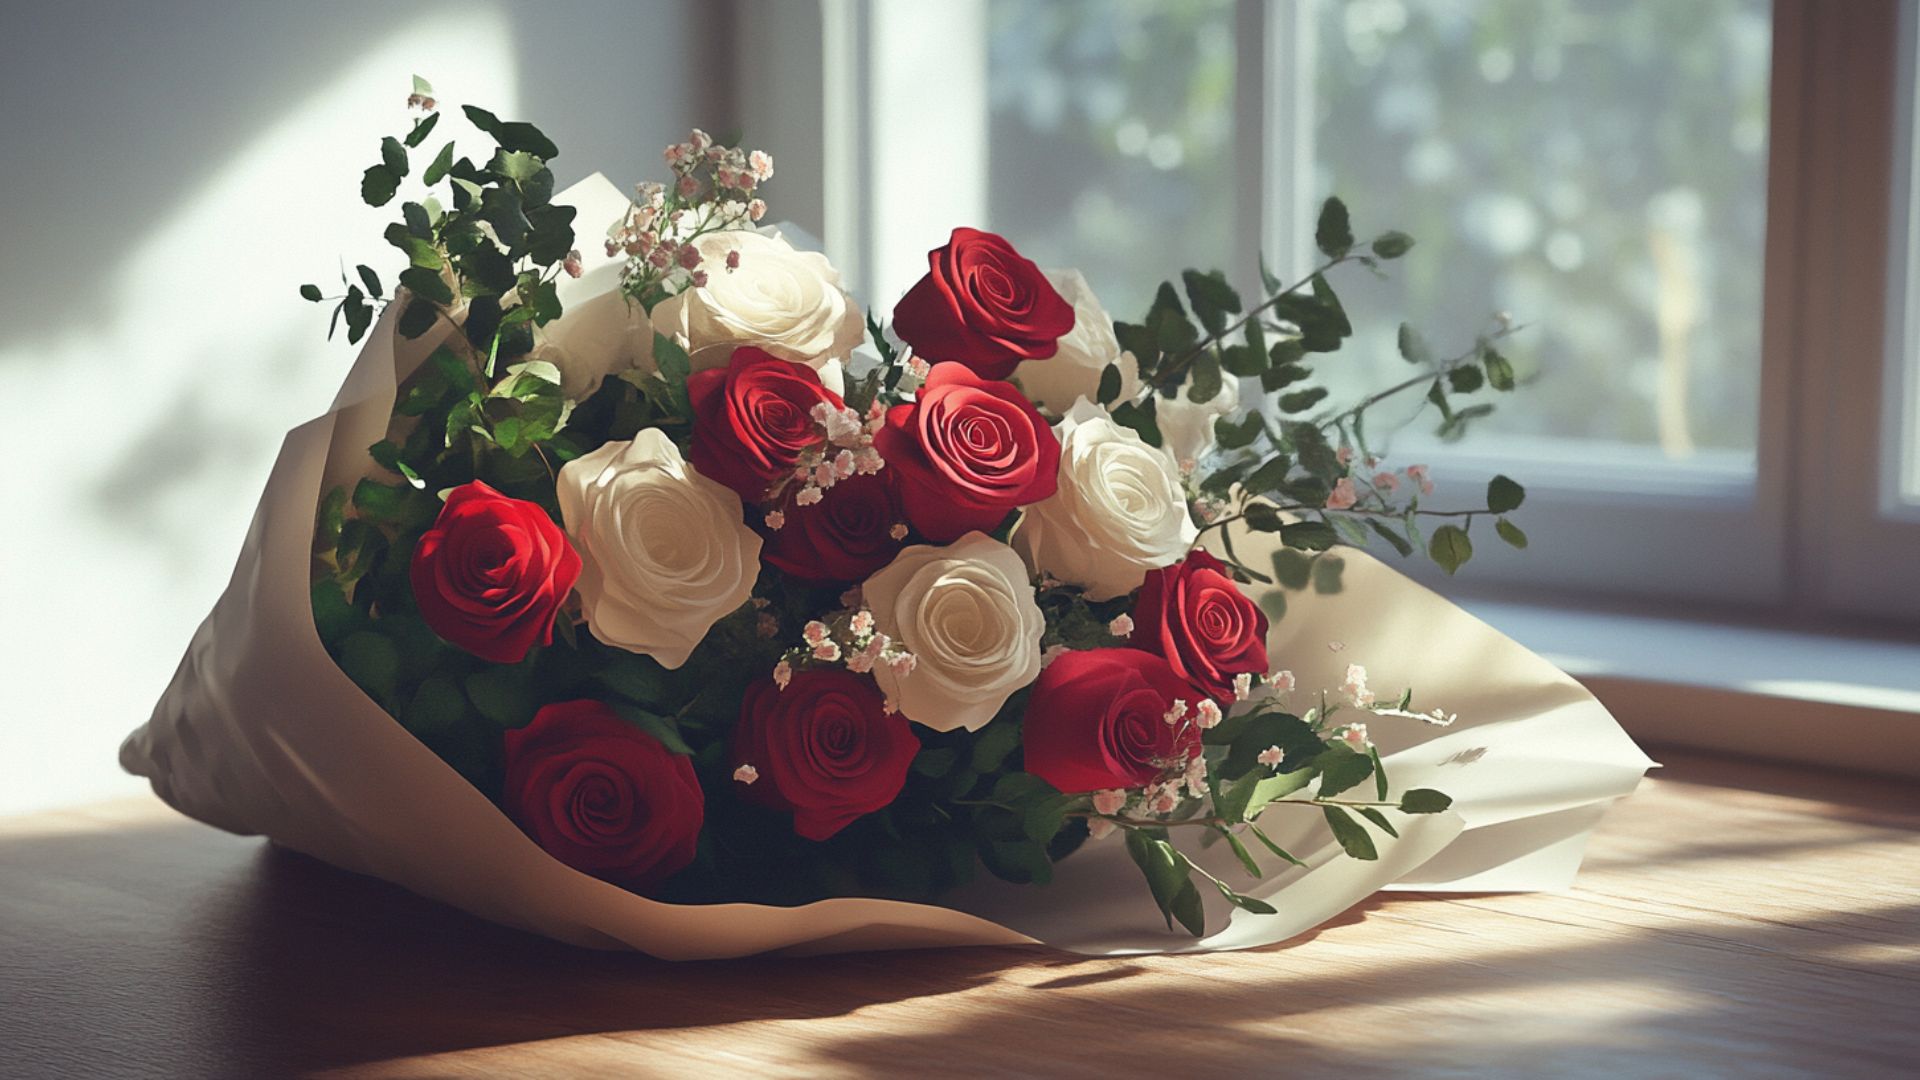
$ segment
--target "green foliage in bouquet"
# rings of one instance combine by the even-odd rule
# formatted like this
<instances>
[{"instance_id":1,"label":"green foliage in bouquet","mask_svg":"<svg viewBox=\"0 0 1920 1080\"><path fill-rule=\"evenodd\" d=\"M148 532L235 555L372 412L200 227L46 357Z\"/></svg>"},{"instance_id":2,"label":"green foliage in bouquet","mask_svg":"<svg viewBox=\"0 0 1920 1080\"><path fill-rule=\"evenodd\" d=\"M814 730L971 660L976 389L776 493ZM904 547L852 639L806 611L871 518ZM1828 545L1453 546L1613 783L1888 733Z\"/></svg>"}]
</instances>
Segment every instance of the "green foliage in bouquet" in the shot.
<instances>
[{"instance_id":1,"label":"green foliage in bouquet","mask_svg":"<svg viewBox=\"0 0 1920 1080\"><path fill-rule=\"evenodd\" d=\"M594 635L557 549L550 621L517 630L526 642L505 662L435 633L422 610L418 563L453 494L475 483L539 510L533 533L566 525L557 479L571 461L654 430L689 455L697 422L688 341L652 334L650 371L635 366L570 399L562 370L538 351L546 329L561 320L560 276L579 273L572 208L552 204L554 144L534 127L467 106L464 115L496 144L480 165L447 142L418 170L412 158L438 122L430 87L417 82L413 102L427 111L405 136L385 139L361 186L367 203L386 206L414 178L425 191L405 202L385 238L409 259L393 297L364 265L338 298L302 286L360 341L386 303L400 304L396 332L433 343L429 357L399 389L389 436L369 448L370 476L326 494L319 509L312 600L318 634L345 674L416 737L511 814L519 808L508 782L508 745L555 703L593 701L689 768L705 798L691 855L660 880L585 868L667 900L795 903L844 894L927 900L969 880L980 867L1007 881L1040 884L1087 838L1119 830L1168 926L1204 933L1204 889L1251 913L1273 908L1197 864L1184 842L1225 843L1251 880L1301 864L1270 835L1271 814L1318 813L1349 857L1377 859L1377 835L1397 836L1395 815L1441 813L1451 801L1438 791L1393 792L1363 719L1448 723L1444 712L1416 713L1409 693L1377 701L1356 666L1341 701L1295 689L1285 673L1245 669L1224 702L1175 700L1165 723L1193 752L1137 788L1066 792L1027 768L1034 750L1029 703L1048 680L1015 691L975 730L914 727L911 760L889 798L815 839L799 834L791 811L745 795L760 778L735 745L744 710L774 672L780 688L812 671L857 672L900 660L845 583L816 582L760 565L747 602L718 618L678 666ZM1408 253L1414 240L1396 231L1358 242L1344 204L1328 199L1315 234L1324 262L1291 285L1262 270L1261 297L1249 306L1219 271L1190 271L1161 287L1142 321L1111 326L1136 370L1108 364L1089 395L1119 424L1158 448L1170 408L1215 400L1227 379L1259 381L1262 403L1217 420L1214 447L1185 471L1181 513L1219 541L1222 572L1242 583L1338 591L1337 546L1382 542L1404 556L1422 550L1450 573L1471 558L1470 527L1484 517L1516 548L1527 540L1508 516L1525 498L1521 485L1497 476L1479 506L1434 511L1424 470L1377 472L1369 412L1391 397L1422 392L1450 438L1493 408L1475 395L1513 390L1513 369L1497 350L1506 324L1443 360L1412 327L1401 327L1400 351L1415 373L1347 408L1329 409L1312 365L1341 347L1353 330L1327 275L1350 262L1373 270ZM609 231L608 252L627 259L622 289L640 317L723 271L694 252L701 236L751 228L765 210L754 191L772 165L697 137L668 151L676 183L644 186L633 210ZM1037 573L1030 579L1047 657L1127 651L1140 595L1105 595ZM874 355L845 374L847 413L877 426L887 411L911 406L931 375L871 313L864 325ZM745 502L746 522L768 538L807 491L784 481L761 503ZM1270 566L1242 563L1231 543L1232 525L1278 537ZM990 532L997 542L1019 528L1017 510ZM1420 518L1445 522L1423 536Z\"/></svg>"}]
</instances>

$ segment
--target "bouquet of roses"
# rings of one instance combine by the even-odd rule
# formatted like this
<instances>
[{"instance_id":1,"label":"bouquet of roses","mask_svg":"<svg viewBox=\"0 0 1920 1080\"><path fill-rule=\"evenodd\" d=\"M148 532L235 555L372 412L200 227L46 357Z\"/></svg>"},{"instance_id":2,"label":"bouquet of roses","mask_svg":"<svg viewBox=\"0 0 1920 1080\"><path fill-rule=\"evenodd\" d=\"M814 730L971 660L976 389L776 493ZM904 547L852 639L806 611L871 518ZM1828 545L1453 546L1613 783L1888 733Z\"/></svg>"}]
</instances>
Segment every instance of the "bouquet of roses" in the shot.
<instances>
[{"instance_id":1,"label":"bouquet of roses","mask_svg":"<svg viewBox=\"0 0 1920 1080\"><path fill-rule=\"evenodd\" d=\"M385 206L419 173L386 237L408 260L392 295L366 265L334 296L303 286L349 333L395 351L386 429L320 498L309 573L311 624L341 673L560 864L658 902L799 905L841 896L917 901L984 893L976 877L1046 885L1059 862L1088 844L1114 843L1137 866L1166 926L1204 935L1210 905L1275 916L1275 885L1339 858L1373 863L1422 816L1452 822L1401 854L1409 872L1460 832L1450 793L1395 783L1373 737L1385 728L1443 730L1457 718L1400 687L1381 695L1350 661L1336 685L1306 685L1268 650L1287 597L1340 593L1350 544L1425 552L1451 572L1468 559L1477 519L1517 547L1521 485L1500 476L1471 505L1434 511L1424 467L1388 468L1366 432L1371 408L1422 393L1452 436L1492 408L1458 398L1515 389L1501 320L1460 355L1440 359L1409 326L1399 340L1413 374L1345 409L1328 408L1310 362L1340 348L1352 329L1327 275L1352 263L1377 273L1414 243L1395 231L1360 243L1339 200L1326 202L1315 234L1322 264L1290 285L1267 274L1250 304L1217 272L1188 271L1160 289L1142 322L1112 322L1078 272L1043 272L999 235L958 227L884 323L850 296L829 261L763 221L772 159L693 134L664 152L671 176L618 200L555 198L552 142L535 128L467 106L464 117L495 144L479 157L423 149L441 116L423 82L411 101L425 112L364 174L362 197ZM128 763L162 781L145 731L129 743Z\"/></svg>"}]
</instances>

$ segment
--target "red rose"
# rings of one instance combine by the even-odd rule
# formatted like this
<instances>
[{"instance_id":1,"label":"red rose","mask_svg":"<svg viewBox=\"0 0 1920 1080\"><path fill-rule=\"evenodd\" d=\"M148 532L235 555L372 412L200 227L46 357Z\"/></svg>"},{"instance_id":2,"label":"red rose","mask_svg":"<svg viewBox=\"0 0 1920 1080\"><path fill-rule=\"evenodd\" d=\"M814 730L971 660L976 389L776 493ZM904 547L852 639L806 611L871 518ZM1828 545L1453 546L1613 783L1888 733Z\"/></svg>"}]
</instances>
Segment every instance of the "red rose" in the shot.
<instances>
[{"instance_id":1,"label":"red rose","mask_svg":"<svg viewBox=\"0 0 1920 1080\"><path fill-rule=\"evenodd\" d=\"M1238 674L1263 675L1271 668L1265 646L1269 620L1256 604L1245 596L1220 562L1205 551L1195 549L1182 562L1147 573L1132 615L1135 625L1130 644L1162 656L1176 672L1196 688L1224 705L1234 700L1233 681Z\"/></svg>"},{"instance_id":2,"label":"red rose","mask_svg":"<svg viewBox=\"0 0 1920 1080\"><path fill-rule=\"evenodd\" d=\"M1049 498L1056 490L1061 448L1052 430L1032 404L1009 383L981 378L960 363L935 364L913 403L891 407L874 445L896 476L904 509L911 525L936 543L948 543L973 530L991 532L1013 509Z\"/></svg>"},{"instance_id":3,"label":"red rose","mask_svg":"<svg viewBox=\"0 0 1920 1080\"><path fill-rule=\"evenodd\" d=\"M575 869L638 891L664 881L693 861L704 816L704 796L688 757L670 752L658 739L621 720L606 704L588 699L543 706L526 727L505 732L505 808L509 816L552 857Z\"/></svg>"},{"instance_id":4,"label":"red rose","mask_svg":"<svg viewBox=\"0 0 1920 1080\"><path fill-rule=\"evenodd\" d=\"M810 840L824 841L861 816L887 806L900 791L920 744L903 715L884 711L883 696L871 680L840 669L819 669L796 672L783 690L768 678L748 687L732 746L733 764L754 766L759 778L744 788L748 797L779 810L793 812L795 833Z\"/></svg>"},{"instance_id":5,"label":"red rose","mask_svg":"<svg viewBox=\"0 0 1920 1080\"><path fill-rule=\"evenodd\" d=\"M790 475L803 452L824 442L811 410L823 401L835 409L845 408L841 398L823 385L813 369L772 355L753 346L735 349L727 366L695 372L686 379L695 421L689 457L700 473L736 491L747 504L760 502L775 482Z\"/></svg>"},{"instance_id":6,"label":"red rose","mask_svg":"<svg viewBox=\"0 0 1920 1080\"><path fill-rule=\"evenodd\" d=\"M429 627L445 640L493 663L517 663L535 643L551 644L555 616L581 572L582 560L553 520L538 504L506 497L482 481L474 481L451 490L434 524L415 545L411 565L411 583L418 608Z\"/></svg>"},{"instance_id":7,"label":"red rose","mask_svg":"<svg viewBox=\"0 0 1920 1080\"><path fill-rule=\"evenodd\" d=\"M1181 767L1199 749L1200 729L1190 721L1170 725L1165 718L1176 700L1192 705L1192 688L1159 657L1132 647L1063 652L1044 669L1034 684L1023 722L1024 769L1065 793L1142 787L1160 778L1168 769Z\"/></svg>"},{"instance_id":8,"label":"red rose","mask_svg":"<svg viewBox=\"0 0 1920 1080\"><path fill-rule=\"evenodd\" d=\"M1037 267L1000 236L968 228L956 228L948 244L929 253L930 272L909 290L893 310L894 331L928 362L951 361L961 362L988 379L1006 379L1023 360L1053 357L1059 338L1073 330L1075 311Z\"/></svg>"},{"instance_id":9,"label":"red rose","mask_svg":"<svg viewBox=\"0 0 1920 1080\"><path fill-rule=\"evenodd\" d=\"M905 520L896 494L891 470L883 468L879 473L846 478L825 491L819 503L801 507L788 500L782 527L769 533L762 555L764 561L798 580L817 583L850 583L860 581L889 563L905 544L892 534Z\"/></svg>"}]
</instances>

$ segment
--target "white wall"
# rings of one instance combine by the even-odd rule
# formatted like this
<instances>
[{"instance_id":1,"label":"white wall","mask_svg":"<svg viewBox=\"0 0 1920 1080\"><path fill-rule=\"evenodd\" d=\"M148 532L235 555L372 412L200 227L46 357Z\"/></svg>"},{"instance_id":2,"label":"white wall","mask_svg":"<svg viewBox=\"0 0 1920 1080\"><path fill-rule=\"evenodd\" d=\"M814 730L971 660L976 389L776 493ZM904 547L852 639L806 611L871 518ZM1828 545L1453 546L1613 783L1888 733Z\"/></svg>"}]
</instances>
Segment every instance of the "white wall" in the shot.
<instances>
[{"instance_id":1,"label":"white wall","mask_svg":"<svg viewBox=\"0 0 1920 1080\"><path fill-rule=\"evenodd\" d=\"M354 352L342 342L324 344L325 312L296 298L299 283L336 281L340 259L396 269L378 234L389 214L359 205L358 173L377 158L378 138L404 129L410 74L424 75L448 103L470 102L538 123L561 145L560 185L601 170L623 186L660 171L658 150L696 124L721 133L731 126L721 18L698 0L421 3L401 6L352 0L304 5L226 0L0 4L0 406L6 522L0 529L0 813L138 792L114 763L119 738L146 718L200 619L223 587L282 433L326 408Z\"/></svg>"}]
</instances>

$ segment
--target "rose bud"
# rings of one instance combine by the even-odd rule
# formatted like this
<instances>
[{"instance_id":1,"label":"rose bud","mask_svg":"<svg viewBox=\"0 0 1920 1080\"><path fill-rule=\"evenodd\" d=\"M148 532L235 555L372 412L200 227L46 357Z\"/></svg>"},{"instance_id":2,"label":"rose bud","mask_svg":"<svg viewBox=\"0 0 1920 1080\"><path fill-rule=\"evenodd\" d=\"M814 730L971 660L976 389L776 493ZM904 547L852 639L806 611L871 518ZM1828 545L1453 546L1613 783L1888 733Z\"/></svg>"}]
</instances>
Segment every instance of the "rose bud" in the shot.
<instances>
[{"instance_id":1,"label":"rose bud","mask_svg":"<svg viewBox=\"0 0 1920 1080\"><path fill-rule=\"evenodd\" d=\"M923 535L938 543L948 543L971 531L992 532L1011 510L1049 498L1056 491L1061 450L1053 431L1034 406L1009 383L982 378L960 363L935 364L913 402L889 408L874 446L895 472L908 522Z\"/></svg>"},{"instance_id":2,"label":"rose bud","mask_svg":"<svg viewBox=\"0 0 1920 1080\"><path fill-rule=\"evenodd\" d=\"M1131 645L1161 655L1178 675L1218 703L1235 701L1234 682L1236 675L1265 675L1271 667L1266 649L1267 617L1227 573L1225 566L1208 552L1196 549L1176 565L1149 572L1136 600Z\"/></svg>"},{"instance_id":3,"label":"rose bud","mask_svg":"<svg viewBox=\"0 0 1920 1080\"><path fill-rule=\"evenodd\" d=\"M795 832L809 840L826 840L861 816L888 806L904 785L909 767L921 746L905 716L885 711L883 696L870 679L836 668L794 671L784 689L769 678L753 683L747 690L732 746L732 765L752 765L760 778L743 789L744 796L793 815Z\"/></svg>"},{"instance_id":4,"label":"rose bud","mask_svg":"<svg viewBox=\"0 0 1920 1080\"><path fill-rule=\"evenodd\" d=\"M971 228L955 228L947 245L929 252L929 272L898 302L893 313L893 330L917 355L931 362L953 361L965 364L986 379L1007 379L1022 361L1055 356L1058 340L1074 328L1075 311L1034 263L1022 256L1003 237Z\"/></svg>"},{"instance_id":5,"label":"rose bud","mask_svg":"<svg viewBox=\"0 0 1920 1080\"><path fill-rule=\"evenodd\" d=\"M504 807L511 818L552 857L577 870L638 891L661 883L691 863L704 818L704 797L688 757L672 753L657 738L622 720L604 703L586 699L543 706L526 727L505 732Z\"/></svg>"},{"instance_id":6,"label":"rose bud","mask_svg":"<svg viewBox=\"0 0 1920 1080\"><path fill-rule=\"evenodd\" d=\"M551 644L555 616L581 572L582 561L562 531L539 505L505 496L483 482L474 481L451 490L434 524L415 545L409 570L417 607L428 626L444 640L493 663L518 663L535 644Z\"/></svg>"},{"instance_id":7,"label":"rose bud","mask_svg":"<svg viewBox=\"0 0 1920 1080\"><path fill-rule=\"evenodd\" d=\"M1064 652L1047 665L1034 683L1023 723L1024 770L1067 793L1136 788L1152 783L1170 769L1181 768L1199 749L1201 729L1189 720L1167 721L1171 713L1189 714L1195 692L1162 658L1131 647Z\"/></svg>"}]
</instances>

